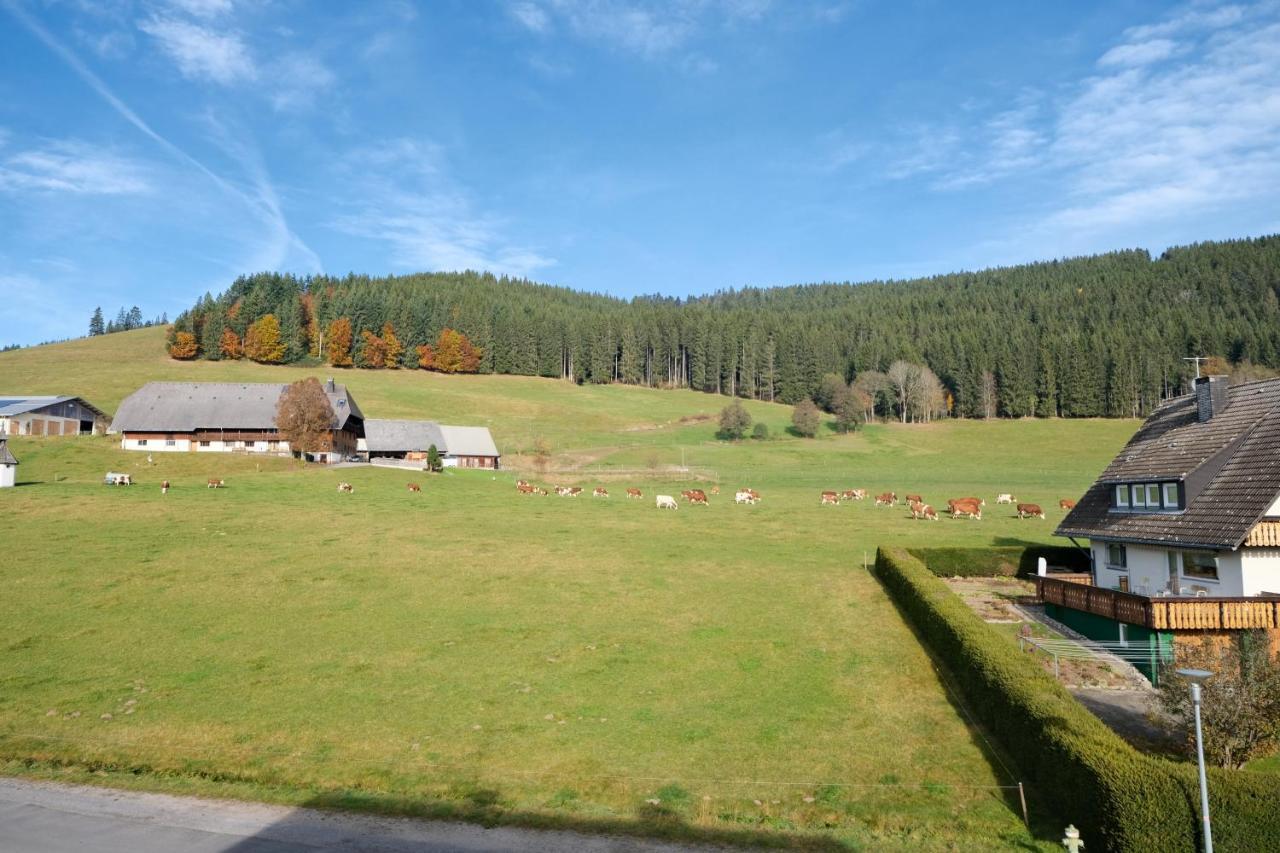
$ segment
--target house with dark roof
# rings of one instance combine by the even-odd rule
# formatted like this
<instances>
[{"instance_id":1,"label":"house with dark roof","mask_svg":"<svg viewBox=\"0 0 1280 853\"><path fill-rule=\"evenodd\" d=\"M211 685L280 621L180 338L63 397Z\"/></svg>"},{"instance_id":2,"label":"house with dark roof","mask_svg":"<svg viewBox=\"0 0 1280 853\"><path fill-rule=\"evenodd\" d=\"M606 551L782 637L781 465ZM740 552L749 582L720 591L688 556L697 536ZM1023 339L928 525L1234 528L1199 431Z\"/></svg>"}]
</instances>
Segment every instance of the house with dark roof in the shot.
<instances>
[{"instance_id":1,"label":"house with dark roof","mask_svg":"<svg viewBox=\"0 0 1280 853\"><path fill-rule=\"evenodd\" d=\"M434 446L441 455L442 463L447 467L496 469L500 467L500 454L488 428L444 425L432 421L368 419L364 422L365 435L358 443L359 454L371 460L392 458L413 461L425 460L430 447Z\"/></svg>"},{"instance_id":2,"label":"house with dark roof","mask_svg":"<svg viewBox=\"0 0 1280 853\"><path fill-rule=\"evenodd\" d=\"M276 427L276 409L287 385L271 383L230 383L150 382L123 400L112 422L111 432L120 434L123 449L153 452L236 452L290 455L291 449ZM364 416L346 388L330 379L322 385L333 412L331 450L307 455L316 461L329 462L355 455L358 439L364 435Z\"/></svg>"},{"instance_id":3,"label":"house with dark roof","mask_svg":"<svg viewBox=\"0 0 1280 853\"><path fill-rule=\"evenodd\" d=\"M0 393L0 435L10 436L23 435L50 436L73 435L84 435L106 432L108 420L107 414L78 396L40 396Z\"/></svg>"},{"instance_id":4,"label":"house with dark roof","mask_svg":"<svg viewBox=\"0 0 1280 853\"><path fill-rule=\"evenodd\" d=\"M1099 641L1146 642L1166 653L1181 639L1212 633L1264 628L1272 633L1273 643L1280 647L1280 378L1230 387L1225 376L1198 378L1193 394L1170 400L1154 412L1060 524L1056 532L1090 551L1092 570L1088 576L1037 578L1037 585L1050 616Z\"/></svg>"}]
</instances>

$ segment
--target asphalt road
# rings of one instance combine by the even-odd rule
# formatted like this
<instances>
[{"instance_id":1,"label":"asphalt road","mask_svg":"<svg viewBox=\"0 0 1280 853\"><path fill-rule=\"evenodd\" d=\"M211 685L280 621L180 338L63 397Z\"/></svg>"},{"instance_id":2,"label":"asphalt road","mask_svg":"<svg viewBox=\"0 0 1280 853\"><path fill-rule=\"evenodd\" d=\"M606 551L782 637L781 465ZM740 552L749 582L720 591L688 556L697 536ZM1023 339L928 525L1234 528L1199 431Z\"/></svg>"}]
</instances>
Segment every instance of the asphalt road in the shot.
<instances>
[{"instance_id":1,"label":"asphalt road","mask_svg":"<svg viewBox=\"0 0 1280 853\"><path fill-rule=\"evenodd\" d=\"M710 850L636 839L507 828L489 829L473 825L337 813L310 809L122 791L0 778L0 853L175 853L314 853L318 851L376 851L380 853L476 853L483 850L504 853L549 853L553 851L585 851L589 853L687 853Z\"/></svg>"}]
</instances>

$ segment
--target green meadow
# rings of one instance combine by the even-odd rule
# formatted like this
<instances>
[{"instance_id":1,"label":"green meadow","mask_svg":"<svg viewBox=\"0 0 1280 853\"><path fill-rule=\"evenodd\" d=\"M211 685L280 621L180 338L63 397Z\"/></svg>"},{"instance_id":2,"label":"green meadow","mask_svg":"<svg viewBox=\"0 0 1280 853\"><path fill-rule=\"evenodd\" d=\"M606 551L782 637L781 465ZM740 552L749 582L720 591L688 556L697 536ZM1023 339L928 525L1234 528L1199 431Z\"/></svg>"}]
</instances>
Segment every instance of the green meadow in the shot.
<instances>
[{"instance_id":1,"label":"green meadow","mask_svg":"<svg viewBox=\"0 0 1280 853\"><path fill-rule=\"evenodd\" d=\"M1051 830L1026 830L1006 763L967 722L924 650L864 565L878 544L980 546L1052 541L1058 498L1078 496L1135 429L1134 421L945 422L922 426L874 425L846 437L825 429L816 441L787 436L790 408L748 403L775 436L768 441L716 442L714 416L727 400L691 392L576 386L547 379L342 370L339 374L367 416L429 418L491 427L510 470L429 475L369 467L336 471L285 460L221 455L125 453L112 438L15 439L21 487L0 492L0 625L0 766L9 772L162 789L528 824L827 849L1054 849ZM0 392L80 394L106 410L147 380L287 381L331 371L234 363L175 363L162 356L159 330L145 330L0 355ZM902 507L819 506L820 490L854 488L922 493L934 505L971 493L989 500L984 521L914 522ZM607 485L610 499L520 496L512 485L519 475L545 484ZM697 485L725 490L707 506L659 512L651 497ZM992 499L1005 490L1046 507L1048 520L1021 520ZM524 455L538 435L551 443L554 474L539 476ZM763 493L757 506L734 506L731 491L742 485ZM133 488L101 486L107 469L133 472ZM621 497L628 484L645 490L642 502ZM1027 789L1033 809L1053 792ZM225 477L227 489L205 489L207 477Z\"/></svg>"}]
</instances>

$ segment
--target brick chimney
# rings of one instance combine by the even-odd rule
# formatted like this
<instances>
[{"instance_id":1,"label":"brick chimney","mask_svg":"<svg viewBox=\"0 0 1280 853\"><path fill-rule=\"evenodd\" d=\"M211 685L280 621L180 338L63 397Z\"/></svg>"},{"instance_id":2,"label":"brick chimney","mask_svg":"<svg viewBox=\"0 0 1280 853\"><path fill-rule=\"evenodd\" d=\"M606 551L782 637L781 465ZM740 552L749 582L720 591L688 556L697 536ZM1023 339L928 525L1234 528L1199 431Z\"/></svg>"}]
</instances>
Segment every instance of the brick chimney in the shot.
<instances>
[{"instance_id":1,"label":"brick chimney","mask_svg":"<svg viewBox=\"0 0 1280 853\"><path fill-rule=\"evenodd\" d=\"M1226 409L1229 401L1228 393L1229 383L1227 376L1216 375L1196 378L1195 384L1198 418L1199 423L1206 423Z\"/></svg>"}]
</instances>

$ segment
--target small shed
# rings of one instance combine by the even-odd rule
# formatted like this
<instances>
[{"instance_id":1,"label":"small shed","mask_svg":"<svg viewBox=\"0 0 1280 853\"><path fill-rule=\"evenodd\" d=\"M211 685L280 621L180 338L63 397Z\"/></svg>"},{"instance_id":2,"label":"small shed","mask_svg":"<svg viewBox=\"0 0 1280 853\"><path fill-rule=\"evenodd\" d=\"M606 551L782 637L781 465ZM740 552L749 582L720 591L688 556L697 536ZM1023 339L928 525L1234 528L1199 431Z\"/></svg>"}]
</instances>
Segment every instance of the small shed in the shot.
<instances>
[{"instance_id":1,"label":"small shed","mask_svg":"<svg viewBox=\"0 0 1280 853\"><path fill-rule=\"evenodd\" d=\"M0 439L0 488L14 487L16 483L16 470L19 463L17 459L8 448L6 439Z\"/></svg>"}]
</instances>

